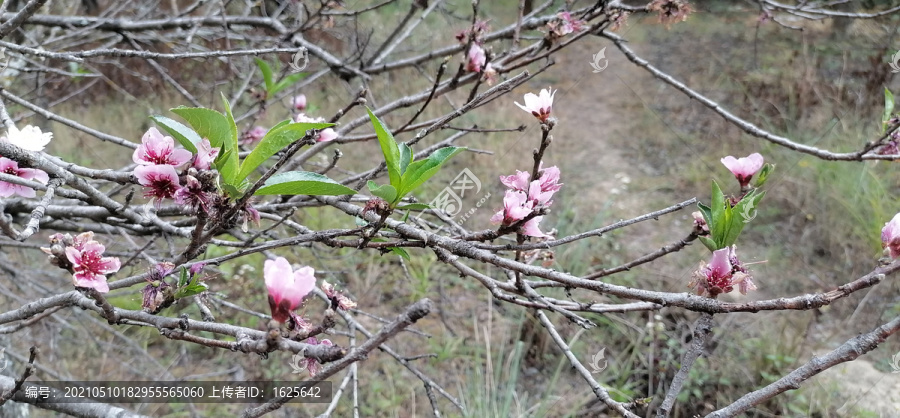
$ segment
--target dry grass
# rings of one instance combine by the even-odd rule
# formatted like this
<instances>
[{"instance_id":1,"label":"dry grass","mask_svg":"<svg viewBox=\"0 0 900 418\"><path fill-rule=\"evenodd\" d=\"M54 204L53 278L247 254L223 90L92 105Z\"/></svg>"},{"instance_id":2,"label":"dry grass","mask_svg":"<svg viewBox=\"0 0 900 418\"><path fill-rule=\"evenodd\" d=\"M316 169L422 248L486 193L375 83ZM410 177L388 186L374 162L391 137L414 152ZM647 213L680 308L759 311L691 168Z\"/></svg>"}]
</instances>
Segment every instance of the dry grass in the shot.
<instances>
[{"instance_id":1,"label":"dry grass","mask_svg":"<svg viewBox=\"0 0 900 418\"><path fill-rule=\"evenodd\" d=\"M758 150L779 167L759 216L742 240L742 255L750 261L767 261L753 267L761 291L746 298L756 299L813 292L851 280L873 266L878 253L878 230L897 209L897 169L890 163L826 163L766 145L735 130L705 110L637 70L609 48L610 70L599 75L590 73L589 55L605 45L594 37L559 56L556 66L529 86L453 123L503 129L529 122L526 133L467 135L460 144L493 151L495 155L463 154L417 196L427 202L464 167L473 170L492 197L465 225L473 229L488 227L487 218L500 205L503 190L496 177L530 166L531 149L540 137L530 118L511 104L525 92L552 85L560 90L554 110L560 122L546 163L562 167L564 187L543 226L564 235L606 224L695 196L708 201L710 178L734 187L718 159L726 154L743 155ZM434 352L436 357L417 360L417 365L465 401L474 416L596 416L590 393L522 309L492 302L478 284L449 272L424 250L412 249L413 260L405 265L394 255L301 248L278 251L292 261L313 264L323 278L343 284L365 310L387 317L421 296L435 298L441 312L417 325L432 338L404 334L391 345L408 356ZM661 67L765 127L807 143L843 149L855 147L873 135L879 112L866 90L869 47L877 27L855 28L841 43L828 41L829 29L816 27L802 35L764 26L754 60L753 25L745 15L726 14L713 19L702 14L668 30L633 20L627 34L636 49ZM818 312L742 314L719 318L711 355L697 364L675 416L706 412L768 382L806 360L812 350L821 349L899 313L898 282L893 280ZM156 379L235 369L246 379L290 379L289 357L279 352L266 359L170 342L155 333L134 328L111 330L84 312L63 311L57 322L43 323L18 336L15 346L49 345L44 363L72 379ZM589 316L601 326L583 334L573 324L559 324L578 356L586 361L604 346L611 366L597 377L613 388L618 399L660 395L678 364L694 315L664 308L658 320L646 314ZM577 274L619 263L682 237L691 226L687 212L557 250L555 267ZM361 365L362 415L412 417L430 414L422 384L383 353L375 353ZM137 141L147 126L146 116L183 102L172 94L135 100L118 97L87 107L69 103L54 110L95 128ZM703 251L694 246L670 258L608 279L612 283L681 292ZM212 288L229 299L264 312L260 255L221 267ZM118 167L131 159L55 123L56 140L50 152L91 167ZM760 406L755 414L830 416L840 405L804 389ZM329 78L304 91L323 117L331 114L354 96L356 87ZM421 76L411 69L369 86L382 103L427 87L403 81ZM375 143L357 143L339 147L345 155L339 168L353 170L372 166L378 153ZM313 228L347 227L354 222L326 208L296 213L295 220ZM136 410L153 415L187 416L192 408L184 405L154 405ZM225 309L216 315L223 321L259 328L259 320ZM894 340L867 357L880 368L900 345ZM41 265L32 251L9 250L20 267ZM435 117L466 98L454 94L420 118ZM233 414L239 407L224 405L196 405L204 415ZM260 124L267 126L288 115L285 106L273 106ZM283 414L317 414L323 407L290 405ZM139 302L133 288L113 300L121 307ZM58 272L48 272L48 291L64 289ZM194 306L179 306L166 313L199 316ZM386 119L391 127L403 123L415 108ZM458 30L463 25L448 17L438 23ZM130 248L122 238L109 246L115 251ZM426 140L426 145L450 135L441 131ZM365 326L377 328L378 320L360 317ZM336 414L349 414L349 404L344 401ZM122 275L148 267L145 262ZM212 247L209 256L225 251ZM832 82L836 70L842 83ZM444 402L444 413L455 412ZM348 118L362 116L358 108ZM848 57L834 52L852 50Z\"/></svg>"}]
</instances>

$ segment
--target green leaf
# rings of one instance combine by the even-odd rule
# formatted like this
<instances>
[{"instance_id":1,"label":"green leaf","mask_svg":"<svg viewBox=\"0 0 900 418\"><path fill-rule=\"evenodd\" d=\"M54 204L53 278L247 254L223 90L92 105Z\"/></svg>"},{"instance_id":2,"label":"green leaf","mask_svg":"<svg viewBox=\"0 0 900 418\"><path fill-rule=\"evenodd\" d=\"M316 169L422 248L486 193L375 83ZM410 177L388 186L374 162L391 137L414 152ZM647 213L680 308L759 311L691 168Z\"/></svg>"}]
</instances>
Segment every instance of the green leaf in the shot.
<instances>
[{"instance_id":1,"label":"green leaf","mask_svg":"<svg viewBox=\"0 0 900 418\"><path fill-rule=\"evenodd\" d=\"M225 162L220 172L226 184L237 185L242 179L237 178L239 168L238 145L238 130L232 114L230 103L222 92L221 96L225 110L224 114L226 119L229 134L224 143L223 149L233 151Z\"/></svg>"},{"instance_id":2,"label":"green leaf","mask_svg":"<svg viewBox=\"0 0 900 418\"><path fill-rule=\"evenodd\" d=\"M245 159L242 163L236 178L240 180L244 179L265 161L286 147L304 136L308 130L317 129L322 129L335 125L327 123L288 123L269 130L259 143Z\"/></svg>"},{"instance_id":3,"label":"green leaf","mask_svg":"<svg viewBox=\"0 0 900 418\"><path fill-rule=\"evenodd\" d=\"M174 298L177 299L188 297L199 294L207 290L208 286L204 283L199 282L199 275L195 276L187 286L181 287L175 292Z\"/></svg>"},{"instance_id":4,"label":"green leaf","mask_svg":"<svg viewBox=\"0 0 900 418\"><path fill-rule=\"evenodd\" d=\"M765 194L765 192L758 193L754 190L747 194L734 208L734 215L731 220L729 229L724 237L720 248L724 248L733 245L746 225L756 217L757 213L757 208L760 201Z\"/></svg>"},{"instance_id":5,"label":"green leaf","mask_svg":"<svg viewBox=\"0 0 900 418\"><path fill-rule=\"evenodd\" d=\"M710 208L711 220L708 224L712 240L718 244L722 243L726 227L726 216L728 215L726 211L724 194L714 180L712 183L712 198Z\"/></svg>"},{"instance_id":6,"label":"green leaf","mask_svg":"<svg viewBox=\"0 0 900 418\"><path fill-rule=\"evenodd\" d=\"M883 114L883 131L887 130L888 122L892 115L895 104L893 94L885 87L885 106Z\"/></svg>"},{"instance_id":7,"label":"green leaf","mask_svg":"<svg viewBox=\"0 0 900 418\"><path fill-rule=\"evenodd\" d=\"M196 155L198 151L197 145L202 142L202 138L193 130L181 123L165 116L158 115L149 117L161 127L170 135L176 139L182 146Z\"/></svg>"},{"instance_id":8,"label":"green leaf","mask_svg":"<svg viewBox=\"0 0 900 418\"><path fill-rule=\"evenodd\" d=\"M213 162L213 168L220 171L222 170L222 166L229 160L230 156L234 151L232 149L227 151L221 152Z\"/></svg>"},{"instance_id":9,"label":"green leaf","mask_svg":"<svg viewBox=\"0 0 900 418\"><path fill-rule=\"evenodd\" d=\"M212 147L223 147L231 136L231 130L227 118L222 114L214 110L205 108L199 108L179 107L170 110L174 113L178 115L187 121L200 137L204 137L209 139ZM222 149L223 152L228 149Z\"/></svg>"},{"instance_id":10,"label":"green leaf","mask_svg":"<svg viewBox=\"0 0 900 418\"><path fill-rule=\"evenodd\" d=\"M377 184L370 180L367 182L367 186L371 193L376 196L388 202L392 204L397 197L397 190L393 186L389 185L385 185L381 186Z\"/></svg>"},{"instance_id":11,"label":"green leaf","mask_svg":"<svg viewBox=\"0 0 900 418\"><path fill-rule=\"evenodd\" d=\"M289 87L297 82L302 79L306 77L307 73L293 73L285 77L280 81L274 84L271 88L267 88L270 96L274 96L277 93Z\"/></svg>"},{"instance_id":12,"label":"green leaf","mask_svg":"<svg viewBox=\"0 0 900 418\"><path fill-rule=\"evenodd\" d=\"M232 198L237 199L243 196L246 189L248 185L246 182L243 182L239 185L224 184L221 186L228 196Z\"/></svg>"},{"instance_id":13,"label":"green leaf","mask_svg":"<svg viewBox=\"0 0 900 418\"><path fill-rule=\"evenodd\" d=\"M711 224L711 212L710 207L709 207L698 202L698 207L700 210L703 217L706 222L707 226Z\"/></svg>"},{"instance_id":14,"label":"green leaf","mask_svg":"<svg viewBox=\"0 0 900 418\"><path fill-rule=\"evenodd\" d=\"M715 242L711 239L707 237L703 236L701 236L697 238L711 251L715 251L717 250L717 246Z\"/></svg>"},{"instance_id":15,"label":"green leaf","mask_svg":"<svg viewBox=\"0 0 900 418\"><path fill-rule=\"evenodd\" d=\"M412 151L409 146L404 143L399 144L400 155L399 170L400 170L401 178L405 172L412 161L413 157Z\"/></svg>"},{"instance_id":16,"label":"green leaf","mask_svg":"<svg viewBox=\"0 0 900 418\"><path fill-rule=\"evenodd\" d=\"M416 189L438 172L443 164L455 155L467 149L460 147L444 147L431 154L427 159L414 162L409 165L401 180L403 186L400 190L400 194L401 198Z\"/></svg>"},{"instance_id":17,"label":"green leaf","mask_svg":"<svg viewBox=\"0 0 900 418\"><path fill-rule=\"evenodd\" d=\"M367 107L367 111L373 124L381 148L385 159L390 180L390 184L398 190L402 190L400 166L400 160L401 158L399 148L393 136L380 119Z\"/></svg>"},{"instance_id":18,"label":"green leaf","mask_svg":"<svg viewBox=\"0 0 900 418\"><path fill-rule=\"evenodd\" d=\"M270 177L260 189L256 191L255 195L343 195L356 193L356 191L345 186L323 175L311 172L297 171L280 173Z\"/></svg>"},{"instance_id":19,"label":"green leaf","mask_svg":"<svg viewBox=\"0 0 900 418\"><path fill-rule=\"evenodd\" d=\"M188 271L185 267L181 267L180 269L180 273L179 280L178 279L177 287L181 287L186 286L189 282L190 276L189 278Z\"/></svg>"},{"instance_id":20,"label":"green leaf","mask_svg":"<svg viewBox=\"0 0 900 418\"><path fill-rule=\"evenodd\" d=\"M423 210L430 209L433 207L428 204L422 203L412 203L406 205L398 206L397 209L404 210Z\"/></svg>"},{"instance_id":21,"label":"green leaf","mask_svg":"<svg viewBox=\"0 0 900 418\"><path fill-rule=\"evenodd\" d=\"M293 120L291 119L287 119L283 121L282 121L275 125L270 128L269 131L271 131L279 128L288 124L293 123Z\"/></svg>"},{"instance_id":22,"label":"green leaf","mask_svg":"<svg viewBox=\"0 0 900 418\"><path fill-rule=\"evenodd\" d=\"M403 258L404 258L409 261L410 260L410 256L406 250L400 247L388 247L387 249Z\"/></svg>"},{"instance_id":23,"label":"green leaf","mask_svg":"<svg viewBox=\"0 0 900 418\"><path fill-rule=\"evenodd\" d=\"M761 170L754 185L755 188L759 188L763 186L767 182L769 175L774 171L775 165L770 163L766 163Z\"/></svg>"},{"instance_id":24,"label":"green leaf","mask_svg":"<svg viewBox=\"0 0 900 418\"><path fill-rule=\"evenodd\" d=\"M260 69L262 73L265 87L267 94L267 98L274 94L272 91L274 86L273 77L273 73L268 63L263 60L259 58L255 58L255 62Z\"/></svg>"}]
</instances>

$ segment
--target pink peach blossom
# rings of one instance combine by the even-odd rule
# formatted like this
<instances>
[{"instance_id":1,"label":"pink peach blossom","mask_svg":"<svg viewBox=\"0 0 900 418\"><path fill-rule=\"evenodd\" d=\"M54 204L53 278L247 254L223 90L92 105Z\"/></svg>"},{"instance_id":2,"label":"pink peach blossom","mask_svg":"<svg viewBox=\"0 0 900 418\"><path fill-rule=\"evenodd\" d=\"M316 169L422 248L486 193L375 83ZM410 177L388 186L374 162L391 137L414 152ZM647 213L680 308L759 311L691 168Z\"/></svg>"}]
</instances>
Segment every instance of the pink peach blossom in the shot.
<instances>
[{"instance_id":1,"label":"pink peach blossom","mask_svg":"<svg viewBox=\"0 0 900 418\"><path fill-rule=\"evenodd\" d=\"M764 163L764 158L758 153L754 153L746 157L740 158L736 158L732 156L728 156L721 159L721 161L734 175L739 182L742 188L747 186L752 178L762 167Z\"/></svg>"},{"instance_id":2,"label":"pink peach blossom","mask_svg":"<svg viewBox=\"0 0 900 418\"><path fill-rule=\"evenodd\" d=\"M540 168L540 175L539 179L541 183L541 190L544 192L560 190L563 184L559 182L561 172L557 166L552 166L545 169Z\"/></svg>"},{"instance_id":3,"label":"pink peach blossom","mask_svg":"<svg viewBox=\"0 0 900 418\"><path fill-rule=\"evenodd\" d=\"M551 197L560 189L562 185L559 181L560 171L556 165L539 171L540 177L536 180L529 182L530 174L522 171L517 171L515 175L505 176L500 176L500 181L506 186L515 191L519 191L526 192L529 200L534 202L533 207L540 205L549 206L552 204Z\"/></svg>"},{"instance_id":4,"label":"pink peach blossom","mask_svg":"<svg viewBox=\"0 0 900 418\"><path fill-rule=\"evenodd\" d=\"M45 184L49 181L49 177L47 173L39 169L19 168L18 164L16 161L2 157L0 157L0 173L2 173L28 180L34 180ZM0 181L0 197L9 197L15 195L21 196L27 198L31 198L36 196L35 190L29 187L8 182Z\"/></svg>"},{"instance_id":5,"label":"pink peach blossom","mask_svg":"<svg viewBox=\"0 0 900 418\"><path fill-rule=\"evenodd\" d=\"M219 148L212 148L210 141L204 137L197 147L197 154L191 167L201 170L209 170L213 162L219 153Z\"/></svg>"},{"instance_id":6,"label":"pink peach blossom","mask_svg":"<svg viewBox=\"0 0 900 418\"><path fill-rule=\"evenodd\" d=\"M176 149L174 139L168 136L164 136L155 128L151 127L142 137L142 142L133 153L133 161L137 164L146 166L153 165L164 165L179 166L189 161L192 156L191 152L185 149Z\"/></svg>"},{"instance_id":7,"label":"pink peach blossom","mask_svg":"<svg viewBox=\"0 0 900 418\"><path fill-rule=\"evenodd\" d=\"M73 278L74 286L79 287L93 288L101 293L105 293L109 291L106 275L117 272L121 266L120 260L115 257L101 257L106 248L97 241L91 240L83 244L80 249L73 247L66 247L65 253L68 260L72 263L74 271Z\"/></svg>"},{"instance_id":8,"label":"pink peach blossom","mask_svg":"<svg viewBox=\"0 0 900 418\"><path fill-rule=\"evenodd\" d=\"M204 191L201 183L193 176L188 175L185 178L185 184L177 189L174 194L174 199L177 204L190 206L195 210L200 209L209 214L210 206L213 197L212 193Z\"/></svg>"},{"instance_id":9,"label":"pink peach blossom","mask_svg":"<svg viewBox=\"0 0 900 418\"><path fill-rule=\"evenodd\" d=\"M529 201L526 194L519 191L507 190L504 199L504 209L498 212L492 217L490 221L495 224L510 225L518 221L523 219L531 213L533 207L533 203Z\"/></svg>"},{"instance_id":10,"label":"pink peach blossom","mask_svg":"<svg viewBox=\"0 0 900 418\"><path fill-rule=\"evenodd\" d=\"M284 257L279 257L274 260L266 260L264 264L264 278L269 295L268 299L273 319L279 322L283 323L289 319L292 313L301 303L304 297L311 292L315 285L314 269L307 266L294 271L288 261Z\"/></svg>"},{"instance_id":11,"label":"pink peach blossom","mask_svg":"<svg viewBox=\"0 0 900 418\"><path fill-rule=\"evenodd\" d=\"M520 228L520 232L524 235L528 236L541 238L544 237L548 237L550 236L539 230L539 224L543 218L543 216L537 216L524 223Z\"/></svg>"},{"instance_id":12,"label":"pink peach blossom","mask_svg":"<svg viewBox=\"0 0 900 418\"><path fill-rule=\"evenodd\" d=\"M259 126L255 126L248 131L244 133L240 142L243 145L249 145L259 141L265 136L268 131L263 127Z\"/></svg>"},{"instance_id":13,"label":"pink peach blossom","mask_svg":"<svg viewBox=\"0 0 900 418\"><path fill-rule=\"evenodd\" d=\"M736 246L732 246L720 249L713 252L711 259L708 263L701 263L699 269L693 273L693 278L688 287L695 287L698 295L708 294L711 298L723 293L728 293L734 290L734 286L738 286L739 291L743 294L747 294L751 290L756 290L757 288L750 273L736 255Z\"/></svg>"},{"instance_id":14,"label":"pink peach blossom","mask_svg":"<svg viewBox=\"0 0 900 418\"><path fill-rule=\"evenodd\" d=\"M513 190L520 191L527 191L529 184L530 173L517 170L515 175L504 176L500 176L501 183Z\"/></svg>"},{"instance_id":15,"label":"pink peach blossom","mask_svg":"<svg viewBox=\"0 0 900 418\"><path fill-rule=\"evenodd\" d=\"M585 26L585 22L581 20L572 17L568 11L558 13L555 19L548 22L547 27L549 33L554 37L561 37L574 32L582 30Z\"/></svg>"},{"instance_id":16,"label":"pink peach blossom","mask_svg":"<svg viewBox=\"0 0 900 418\"><path fill-rule=\"evenodd\" d=\"M308 357L299 362L300 369L307 369L311 377L315 377L319 373L321 369L321 365L316 359ZM321 345L332 346L333 344L330 340L326 339L319 341L314 337L309 337L305 342L312 345Z\"/></svg>"},{"instance_id":17,"label":"pink peach blossom","mask_svg":"<svg viewBox=\"0 0 900 418\"><path fill-rule=\"evenodd\" d=\"M171 165L152 165L146 166L142 165L134 168L134 174L137 178L139 183L145 187L145 197L155 198L158 204L164 198L173 198L180 185L179 180L175 168Z\"/></svg>"},{"instance_id":18,"label":"pink peach blossom","mask_svg":"<svg viewBox=\"0 0 900 418\"><path fill-rule=\"evenodd\" d=\"M890 257L893 259L900 257L900 213L898 213L890 221L886 223L882 230L881 238L882 240L882 248L889 248Z\"/></svg>"},{"instance_id":19,"label":"pink peach blossom","mask_svg":"<svg viewBox=\"0 0 900 418\"><path fill-rule=\"evenodd\" d=\"M520 104L516 101L515 104L525 111L530 113L540 120L542 122L546 122L550 116L552 108L553 98L556 92L549 88L547 89L541 89L539 96L529 92L524 97L525 105Z\"/></svg>"},{"instance_id":20,"label":"pink peach blossom","mask_svg":"<svg viewBox=\"0 0 900 418\"><path fill-rule=\"evenodd\" d=\"M746 295L751 290L756 290L757 288L748 270L738 258L736 254L736 246L732 245L729 249L729 261L732 266L732 283L738 285L740 293Z\"/></svg>"},{"instance_id":21,"label":"pink peach blossom","mask_svg":"<svg viewBox=\"0 0 900 418\"><path fill-rule=\"evenodd\" d=\"M535 206L539 205L548 206L552 204L551 198L556 192L556 190L552 190L544 191L541 186L542 186L541 180L535 180L530 183L528 194L528 198L535 203Z\"/></svg>"},{"instance_id":22,"label":"pink peach blossom","mask_svg":"<svg viewBox=\"0 0 900 418\"><path fill-rule=\"evenodd\" d=\"M709 228L707 223L703 215L700 211L696 211L691 214L694 220L693 223L695 228L697 228L704 233L709 234Z\"/></svg>"},{"instance_id":23,"label":"pink peach blossom","mask_svg":"<svg viewBox=\"0 0 900 418\"><path fill-rule=\"evenodd\" d=\"M349 310L354 308L358 305L340 292L335 290L333 285L324 280L321 287L325 294L332 302L333 307L336 305L337 308L341 310Z\"/></svg>"},{"instance_id":24,"label":"pink peach blossom","mask_svg":"<svg viewBox=\"0 0 900 418\"><path fill-rule=\"evenodd\" d=\"M497 81L498 75L498 71L494 68L492 63L488 63L484 69L483 75L483 79L490 87Z\"/></svg>"},{"instance_id":25,"label":"pink peach blossom","mask_svg":"<svg viewBox=\"0 0 900 418\"><path fill-rule=\"evenodd\" d=\"M709 262L704 265L702 263L698 270L693 273L694 278L691 283L691 287L695 287L698 295L709 294L712 298L722 293L728 293L733 290L733 286L731 282L732 274L732 265L730 262L730 248L723 248L713 252L712 256Z\"/></svg>"},{"instance_id":26,"label":"pink peach blossom","mask_svg":"<svg viewBox=\"0 0 900 418\"><path fill-rule=\"evenodd\" d=\"M486 62L486 55L484 49L476 43L473 43L470 48L467 54L466 67L467 71L472 72L481 72L482 68Z\"/></svg>"}]
</instances>

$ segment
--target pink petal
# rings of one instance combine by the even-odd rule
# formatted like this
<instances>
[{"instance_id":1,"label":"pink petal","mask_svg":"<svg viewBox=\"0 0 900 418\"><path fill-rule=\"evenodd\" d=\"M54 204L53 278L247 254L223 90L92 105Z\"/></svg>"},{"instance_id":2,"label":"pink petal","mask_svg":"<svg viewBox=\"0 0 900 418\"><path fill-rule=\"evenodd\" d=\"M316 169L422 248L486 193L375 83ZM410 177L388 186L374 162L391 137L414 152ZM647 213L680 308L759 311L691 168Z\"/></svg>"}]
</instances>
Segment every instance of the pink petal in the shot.
<instances>
[{"instance_id":1,"label":"pink petal","mask_svg":"<svg viewBox=\"0 0 900 418\"><path fill-rule=\"evenodd\" d=\"M505 213L505 209L497 212L490 218L490 222L493 224L500 224L503 222Z\"/></svg>"},{"instance_id":2,"label":"pink petal","mask_svg":"<svg viewBox=\"0 0 900 418\"><path fill-rule=\"evenodd\" d=\"M16 185L6 182L0 181L0 197L9 197L16 193L17 189Z\"/></svg>"},{"instance_id":3,"label":"pink petal","mask_svg":"<svg viewBox=\"0 0 900 418\"><path fill-rule=\"evenodd\" d=\"M284 257L279 257L274 260L266 260L264 264L264 273L265 283L269 293L275 300L277 305L283 299L286 289L292 282L293 271L288 261Z\"/></svg>"},{"instance_id":4,"label":"pink petal","mask_svg":"<svg viewBox=\"0 0 900 418\"><path fill-rule=\"evenodd\" d=\"M316 142L327 142L332 141L338 137L338 135L335 130L331 128L327 128L320 131L319 135Z\"/></svg>"},{"instance_id":5,"label":"pink petal","mask_svg":"<svg viewBox=\"0 0 900 418\"><path fill-rule=\"evenodd\" d=\"M75 286L80 287L93 288L102 293L107 293L109 289L106 277L100 274L85 271L76 273L73 276Z\"/></svg>"},{"instance_id":6,"label":"pink petal","mask_svg":"<svg viewBox=\"0 0 900 418\"><path fill-rule=\"evenodd\" d=\"M193 156L191 152L186 149L180 148L172 150L168 158L169 163L174 166L179 166L191 160Z\"/></svg>"},{"instance_id":7,"label":"pink petal","mask_svg":"<svg viewBox=\"0 0 900 418\"><path fill-rule=\"evenodd\" d=\"M883 247L888 247L890 250L890 254L891 258L897 258L900 254L900 213L898 213L883 227L881 238Z\"/></svg>"},{"instance_id":8,"label":"pink petal","mask_svg":"<svg viewBox=\"0 0 900 418\"><path fill-rule=\"evenodd\" d=\"M486 57L484 49L477 44L473 43L469 50L467 54L467 70L471 72L480 72L486 61Z\"/></svg>"},{"instance_id":9,"label":"pink petal","mask_svg":"<svg viewBox=\"0 0 900 418\"><path fill-rule=\"evenodd\" d=\"M501 183L510 188L520 191L525 191L529 182L530 174L526 172L521 171L517 171L515 175L505 176L500 176Z\"/></svg>"},{"instance_id":10,"label":"pink petal","mask_svg":"<svg viewBox=\"0 0 900 418\"><path fill-rule=\"evenodd\" d=\"M139 183L144 186L151 186L155 182L159 182L168 180L178 186L179 184L177 173L174 167L170 165L141 165L134 168L134 174L138 179Z\"/></svg>"},{"instance_id":11,"label":"pink petal","mask_svg":"<svg viewBox=\"0 0 900 418\"><path fill-rule=\"evenodd\" d=\"M105 274L111 274L117 272L121 267L121 263L118 257L105 257L101 259L99 266L100 273Z\"/></svg>"},{"instance_id":12,"label":"pink petal","mask_svg":"<svg viewBox=\"0 0 900 418\"><path fill-rule=\"evenodd\" d=\"M557 191L561 188L562 184L558 183L560 176L560 170L557 166L553 166L542 170L540 178L541 183L541 187L543 191Z\"/></svg>"},{"instance_id":13,"label":"pink petal","mask_svg":"<svg viewBox=\"0 0 900 418\"><path fill-rule=\"evenodd\" d=\"M713 252L713 254L709 264L710 272L711 276L720 278L730 276L732 269L732 265L730 261L730 254L731 250L728 248L723 248Z\"/></svg>"},{"instance_id":14,"label":"pink petal","mask_svg":"<svg viewBox=\"0 0 900 418\"><path fill-rule=\"evenodd\" d=\"M314 269L307 266L294 271L291 284L285 289L283 297L291 302L292 309L297 307L302 302L303 298L311 292L315 285Z\"/></svg>"},{"instance_id":15,"label":"pink petal","mask_svg":"<svg viewBox=\"0 0 900 418\"><path fill-rule=\"evenodd\" d=\"M71 247L66 247L65 252L67 259L76 267L80 267L82 258L81 255L81 251L75 248Z\"/></svg>"},{"instance_id":16,"label":"pink petal","mask_svg":"<svg viewBox=\"0 0 900 418\"><path fill-rule=\"evenodd\" d=\"M736 158L732 156L727 156L721 159L722 164L726 166L734 175L738 177L749 178L762 168L764 161L763 157L758 153L754 153L747 157L740 158Z\"/></svg>"},{"instance_id":17,"label":"pink petal","mask_svg":"<svg viewBox=\"0 0 900 418\"><path fill-rule=\"evenodd\" d=\"M522 225L520 228L521 231L524 235L534 237L549 237L545 234L539 230L539 224L544 216L539 216L534 218L533 218Z\"/></svg>"},{"instance_id":18,"label":"pink petal","mask_svg":"<svg viewBox=\"0 0 900 418\"><path fill-rule=\"evenodd\" d=\"M30 180L34 180L45 184L49 182L49 177L47 173L43 171L38 169L33 169L25 168L23 169L19 169L18 173L21 178Z\"/></svg>"}]
</instances>

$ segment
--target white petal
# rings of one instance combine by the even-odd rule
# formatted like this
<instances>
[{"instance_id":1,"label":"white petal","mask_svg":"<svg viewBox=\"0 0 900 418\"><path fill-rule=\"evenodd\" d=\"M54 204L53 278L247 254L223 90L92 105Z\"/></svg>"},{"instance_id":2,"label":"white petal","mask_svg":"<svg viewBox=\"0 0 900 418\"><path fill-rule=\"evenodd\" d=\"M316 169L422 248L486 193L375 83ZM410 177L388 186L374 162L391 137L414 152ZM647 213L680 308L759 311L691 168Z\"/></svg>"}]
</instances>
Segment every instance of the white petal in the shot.
<instances>
[{"instance_id":1,"label":"white petal","mask_svg":"<svg viewBox=\"0 0 900 418\"><path fill-rule=\"evenodd\" d=\"M52 138L52 133L42 133L39 127L29 125L20 131L12 125L8 129L8 136L7 141L21 148L35 152L42 151Z\"/></svg>"}]
</instances>

